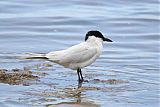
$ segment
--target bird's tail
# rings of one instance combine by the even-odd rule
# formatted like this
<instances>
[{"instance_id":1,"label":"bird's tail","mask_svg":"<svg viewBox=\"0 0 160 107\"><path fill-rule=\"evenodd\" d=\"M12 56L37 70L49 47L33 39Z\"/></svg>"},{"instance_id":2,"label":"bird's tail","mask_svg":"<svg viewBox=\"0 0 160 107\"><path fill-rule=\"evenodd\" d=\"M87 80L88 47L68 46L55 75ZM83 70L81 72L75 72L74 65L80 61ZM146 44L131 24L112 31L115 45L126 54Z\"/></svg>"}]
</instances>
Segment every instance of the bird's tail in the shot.
<instances>
[{"instance_id":1,"label":"bird's tail","mask_svg":"<svg viewBox=\"0 0 160 107\"><path fill-rule=\"evenodd\" d=\"M27 53L27 56L23 57L26 59L49 59L45 56L47 55L43 53Z\"/></svg>"}]
</instances>

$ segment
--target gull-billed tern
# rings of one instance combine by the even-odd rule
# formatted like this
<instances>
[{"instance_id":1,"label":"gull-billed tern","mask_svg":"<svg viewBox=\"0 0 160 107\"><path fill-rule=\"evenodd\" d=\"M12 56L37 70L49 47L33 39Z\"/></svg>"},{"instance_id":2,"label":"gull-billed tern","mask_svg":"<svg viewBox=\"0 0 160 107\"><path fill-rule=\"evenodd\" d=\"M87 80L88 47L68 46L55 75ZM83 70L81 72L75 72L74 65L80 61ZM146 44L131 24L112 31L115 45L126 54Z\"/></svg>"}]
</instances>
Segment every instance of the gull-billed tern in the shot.
<instances>
[{"instance_id":1,"label":"gull-billed tern","mask_svg":"<svg viewBox=\"0 0 160 107\"><path fill-rule=\"evenodd\" d=\"M79 44L78 44L66 49L58 51L53 51L45 54L41 54L31 53L29 57L26 58L29 59L46 59L50 61L54 62L63 66L67 68L74 69L72 70L77 70L77 71L79 82L83 82L84 79L83 78L81 69L93 63L100 55L102 51L103 45L103 43L104 41L111 42L113 41L109 39L104 37L101 32L97 31L88 31L85 37L85 41Z\"/></svg>"}]
</instances>

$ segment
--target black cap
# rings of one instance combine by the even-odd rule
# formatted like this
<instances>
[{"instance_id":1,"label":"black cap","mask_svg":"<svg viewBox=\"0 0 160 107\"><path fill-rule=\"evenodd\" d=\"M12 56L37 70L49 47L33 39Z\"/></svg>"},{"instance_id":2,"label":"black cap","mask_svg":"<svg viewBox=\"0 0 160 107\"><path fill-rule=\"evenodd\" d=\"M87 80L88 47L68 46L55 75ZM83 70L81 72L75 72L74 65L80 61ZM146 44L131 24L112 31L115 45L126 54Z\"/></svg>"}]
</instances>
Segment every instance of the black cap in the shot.
<instances>
[{"instance_id":1,"label":"black cap","mask_svg":"<svg viewBox=\"0 0 160 107\"><path fill-rule=\"evenodd\" d=\"M88 31L85 38L85 42L89 37L90 36L94 36L102 39L104 41L111 42L113 41L109 39L104 37L101 32L97 31Z\"/></svg>"}]
</instances>

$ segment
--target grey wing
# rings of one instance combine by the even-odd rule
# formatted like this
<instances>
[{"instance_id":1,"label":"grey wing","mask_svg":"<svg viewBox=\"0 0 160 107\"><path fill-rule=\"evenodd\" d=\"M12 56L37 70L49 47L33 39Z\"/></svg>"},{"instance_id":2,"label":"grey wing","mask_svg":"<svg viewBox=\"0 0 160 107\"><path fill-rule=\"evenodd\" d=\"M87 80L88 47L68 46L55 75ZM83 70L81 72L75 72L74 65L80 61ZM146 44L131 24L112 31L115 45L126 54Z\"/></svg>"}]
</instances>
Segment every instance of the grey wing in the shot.
<instances>
[{"instance_id":1,"label":"grey wing","mask_svg":"<svg viewBox=\"0 0 160 107\"><path fill-rule=\"evenodd\" d=\"M96 48L83 48L83 49L76 51L72 51L70 54L68 51L68 54L64 54L63 58L62 58L59 60L61 64L62 63L79 63L87 61L96 55L97 51Z\"/></svg>"}]
</instances>

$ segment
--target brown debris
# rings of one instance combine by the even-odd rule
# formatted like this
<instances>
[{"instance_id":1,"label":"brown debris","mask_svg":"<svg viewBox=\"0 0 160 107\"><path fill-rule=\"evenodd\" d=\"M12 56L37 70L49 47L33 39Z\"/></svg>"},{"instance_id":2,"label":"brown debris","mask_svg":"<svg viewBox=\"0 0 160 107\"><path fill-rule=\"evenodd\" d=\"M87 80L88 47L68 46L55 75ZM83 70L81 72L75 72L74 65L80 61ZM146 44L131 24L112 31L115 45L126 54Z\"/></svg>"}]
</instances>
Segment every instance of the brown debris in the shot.
<instances>
[{"instance_id":1,"label":"brown debris","mask_svg":"<svg viewBox=\"0 0 160 107\"><path fill-rule=\"evenodd\" d=\"M26 86L30 85L29 81L38 80L39 78L39 77L32 74L32 71L28 70L23 69L25 70L20 69L16 69L18 68L10 70L4 69L0 69L0 81L1 83L5 83L13 85L19 85L21 84Z\"/></svg>"},{"instance_id":2,"label":"brown debris","mask_svg":"<svg viewBox=\"0 0 160 107\"><path fill-rule=\"evenodd\" d=\"M113 79L103 80L97 79L92 80L95 82L107 83L112 84L117 84L128 83L128 81L119 80Z\"/></svg>"}]
</instances>

